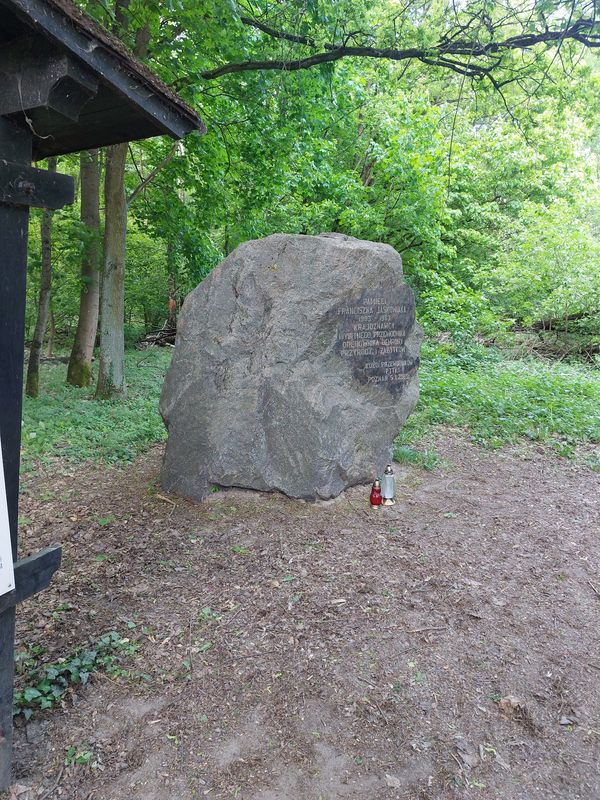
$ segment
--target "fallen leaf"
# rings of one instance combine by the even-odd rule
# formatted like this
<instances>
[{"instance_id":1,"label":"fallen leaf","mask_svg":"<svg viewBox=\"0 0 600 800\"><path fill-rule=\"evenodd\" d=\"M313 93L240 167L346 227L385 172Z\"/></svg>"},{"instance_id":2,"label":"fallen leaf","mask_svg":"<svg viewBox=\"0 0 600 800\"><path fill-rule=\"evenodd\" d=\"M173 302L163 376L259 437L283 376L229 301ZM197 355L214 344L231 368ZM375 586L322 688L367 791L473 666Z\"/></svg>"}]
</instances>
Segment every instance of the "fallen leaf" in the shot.
<instances>
[{"instance_id":1,"label":"fallen leaf","mask_svg":"<svg viewBox=\"0 0 600 800\"><path fill-rule=\"evenodd\" d=\"M570 725L577 724L577 720L575 718L565 715L564 715L560 717L559 724L562 726L566 726Z\"/></svg>"},{"instance_id":2,"label":"fallen leaf","mask_svg":"<svg viewBox=\"0 0 600 800\"><path fill-rule=\"evenodd\" d=\"M9 800L15 800L16 798L20 798L20 800L26 800L25 796L30 792L31 788L23 784L16 783L10 787L10 791Z\"/></svg>"},{"instance_id":3,"label":"fallen leaf","mask_svg":"<svg viewBox=\"0 0 600 800\"><path fill-rule=\"evenodd\" d=\"M508 718L512 717L515 713L522 712L526 706L523 699L514 695L507 695L499 700L498 706L501 712Z\"/></svg>"},{"instance_id":4,"label":"fallen leaf","mask_svg":"<svg viewBox=\"0 0 600 800\"><path fill-rule=\"evenodd\" d=\"M495 754L495 759L498 764L503 768L508 771L510 771L510 765L506 760L502 758L500 754L496 751Z\"/></svg>"},{"instance_id":5,"label":"fallen leaf","mask_svg":"<svg viewBox=\"0 0 600 800\"><path fill-rule=\"evenodd\" d=\"M472 768L479 765L480 761L480 754L477 748L469 742L461 738L458 738L457 745L458 754L463 763L469 767Z\"/></svg>"},{"instance_id":6,"label":"fallen leaf","mask_svg":"<svg viewBox=\"0 0 600 800\"><path fill-rule=\"evenodd\" d=\"M459 755L462 761L468 766L472 768L476 766L480 763L480 759L478 754L472 753L467 753L459 752Z\"/></svg>"},{"instance_id":7,"label":"fallen leaf","mask_svg":"<svg viewBox=\"0 0 600 800\"><path fill-rule=\"evenodd\" d=\"M402 788L402 783L398 777L389 774L385 774L385 780L388 787L391 788L398 789Z\"/></svg>"}]
</instances>

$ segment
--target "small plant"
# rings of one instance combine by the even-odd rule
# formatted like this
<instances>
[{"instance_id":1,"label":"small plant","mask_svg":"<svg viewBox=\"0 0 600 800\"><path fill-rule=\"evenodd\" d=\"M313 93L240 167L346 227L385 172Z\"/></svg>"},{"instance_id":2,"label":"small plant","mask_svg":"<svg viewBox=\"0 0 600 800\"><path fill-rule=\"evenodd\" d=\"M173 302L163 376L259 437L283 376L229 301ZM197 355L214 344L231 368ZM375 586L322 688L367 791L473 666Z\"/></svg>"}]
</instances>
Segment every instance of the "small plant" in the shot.
<instances>
[{"instance_id":1,"label":"small plant","mask_svg":"<svg viewBox=\"0 0 600 800\"><path fill-rule=\"evenodd\" d=\"M208 624L215 622L219 622L222 616L209 607L204 607L200 613L199 621L203 623Z\"/></svg>"},{"instance_id":2,"label":"small plant","mask_svg":"<svg viewBox=\"0 0 600 800\"><path fill-rule=\"evenodd\" d=\"M65 758L65 766L86 765L91 763L93 756L93 752L89 750L80 750L75 746L71 746L67 751Z\"/></svg>"},{"instance_id":3,"label":"small plant","mask_svg":"<svg viewBox=\"0 0 600 800\"><path fill-rule=\"evenodd\" d=\"M129 673L121 666L123 656L132 656L138 648L138 644L122 637L115 631L104 635L91 649L79 648L70 658L60 659L55 663L40 664L40 659L44 652L41 648L31 648L24 654L16 655L16 671L28 685L14 693L14 715L22 714L28 720L36 710L47 710L60 701L71 686L79 684L85 685L92 673L103 671L110 675L125 675Z\"/></svg>"},{"instance_id":4,"label":"small plant","mask_svg":"<svg viewBox=\"0 0 600 800\"><path fill-rule=\"evenodd\" d=\"M59 621L64 621L64 617L62 612L69 611L73 610L73 606L67 602L59 605L56 609L51 612L53 619Z\"/></svg>"}]
</instances>

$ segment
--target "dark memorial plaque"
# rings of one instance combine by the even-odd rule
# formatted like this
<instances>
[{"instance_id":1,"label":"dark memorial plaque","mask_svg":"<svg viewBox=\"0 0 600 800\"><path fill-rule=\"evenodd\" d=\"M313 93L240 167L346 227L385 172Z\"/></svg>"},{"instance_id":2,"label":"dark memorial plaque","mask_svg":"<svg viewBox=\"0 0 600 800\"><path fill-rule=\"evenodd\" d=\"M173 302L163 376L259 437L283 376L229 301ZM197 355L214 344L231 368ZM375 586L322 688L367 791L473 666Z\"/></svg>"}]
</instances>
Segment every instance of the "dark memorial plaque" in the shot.
<instances>
[{"instance_id":1,"label":"dark memorial plaque","mask_svg":"<svg viewBox=\"0 0 600 800\"><path fill-rule=\"evenodd\" d=\"M335 310L338 321L336 350L340 356L351 364L354 376L359 383L366 385L378 385L390 391L394 397L398 397L419 366L419 359L411 356L406 346L406 341L415 324L415 304L413 292L408 285L401 285L395 290L384 293L380 290L366 290L348 299Z\"/></svg>"}]
</instances>

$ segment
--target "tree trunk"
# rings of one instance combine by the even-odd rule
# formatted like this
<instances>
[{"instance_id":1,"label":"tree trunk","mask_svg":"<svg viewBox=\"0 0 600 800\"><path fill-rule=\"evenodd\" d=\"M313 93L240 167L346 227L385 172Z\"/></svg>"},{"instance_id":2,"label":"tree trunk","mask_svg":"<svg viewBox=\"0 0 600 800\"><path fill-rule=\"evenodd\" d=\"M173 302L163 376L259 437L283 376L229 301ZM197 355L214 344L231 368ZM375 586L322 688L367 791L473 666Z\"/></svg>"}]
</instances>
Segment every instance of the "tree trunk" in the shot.
<instances>
[{"instance_id":1,"label":"tree trunk","mask_svg":"<svg viewBox=\"0 0 600 800\"><path fill-rule=\"evenodd\" d=\"M128 143L110 146L107 153L105 183L105 216L104 263L100 304L100 361L96 397L100 399L107 399L125 392L124 371L124 285L127 221L127 206L124 181ZM149 25L145 24L136 33L135 56L142 57L146 56L150 35ZM129 0L115 0L115 19L117 28L127 29Z\"/></svg>"},{"instance_id":2,"label":"tree trunk","mask_svg":"<svg viewBox=\"0 0 600 800\"><path fill-rule=\"evenodd\" d=\"M26 395L35 398L39 395L39 370L40 356L47 324L49 311L52 277L52 220L53 212L46 210L42 213L41 226L41 276L37 319L30 349L25 391ZM53 157L48 159L48 172L56 172L57 158Z\"/></svg>"},{"instance_id":3,"label":"tree trunk","mask_svg":"<svg viewBox=\"0 0 600 800\"><path fill-rule=\"evenodd\" d=\"M106 399L124 392L124 282L127 220L127 209L124 184L125 167L128 146L125 142L108 148L105 179L105 214L104 265L100 306L100 360L96 398Z\"/></svg>"},{"instance_id":4,"label":"tree trunk","mask_svg":"<svg viewBox=\"0 0 600 800\"><path fill-rule=\"evenodd\" d=\"M98 322L99 308L99 274L101 251L101 244L99 239L100 219L100 171L98 150L92 150L80 154L81 210L81 221L86 227L89 237L82 256L80 302L78 325L70 357L67 374L67 382L75 386L83 387L90 385L92 378L92 360Z\"/></svg>"},{"instance_id":5,"label":"tree trunk","mask_svg":"<svg viewBox=\"0 0 600 800\"><path fill-rule=\"evenodd\" d=\"M52 301L52 296L50 297L49 318L49 329L47 347L47 356L52 357L54 353L54 344L56 332L55 318Z\"/></svg>"},{"instance_id":6,"label":"tree trunk","mask_svg":"<svg viewBox=\"0 0 600 800\"><path fill-rule=\"evenodd\" d=\"M175 329L177 324L176 278L175 250L172 238L167 241L167 258L168 280L168 314L165 326L166 329Z\"/></svg>"}]
</instances>

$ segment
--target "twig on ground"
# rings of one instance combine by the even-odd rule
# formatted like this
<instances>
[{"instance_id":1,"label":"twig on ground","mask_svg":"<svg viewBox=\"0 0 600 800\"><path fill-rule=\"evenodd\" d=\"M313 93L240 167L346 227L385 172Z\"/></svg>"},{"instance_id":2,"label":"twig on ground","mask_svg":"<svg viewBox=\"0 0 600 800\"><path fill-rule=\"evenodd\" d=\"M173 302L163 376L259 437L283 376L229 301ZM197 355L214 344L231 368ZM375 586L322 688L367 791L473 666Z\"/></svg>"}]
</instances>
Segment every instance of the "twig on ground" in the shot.
<instances>
[{"instance_id":1,"label":"twig on ground","mask_svg":"<svg viewBox=\"0 0 600 800\"><path fill-rule=\"evenodd\" d=\"M58 787L61 780L64 772L65 766L63 765L60 769L57 777L54 783L51 788L44 793L39 800L46 800L55 792Z\"/></svg>"},{"instance_id":2,"label":"twig on ground","mask_svg":"<svg viewBox=\"0 0 600 800\"><path fill-rule=\"evenodd\" d=\"M348 503L354 512L364 514L370 521L374 521L369 513L366 509L360 508L355 507L354 505L346 495L345 494L345 498Z\"/></svg>"},{"instance_id":3,"label":"twig on ground","mask_svg":"<svg viewBox=\"0 0 600 800\"><path fill-rule=\"evenodd\" d=\"M463 765L457 756L453 753L451 753L452 758L455 760L459 767L460 771L461 775L463 771Z\"/></svg>"},{"instance_id":4,"label":"twig on ground","mask_svg":"<svg viewBox=\"0 0 600 800\"><path fill-rule=\"evenodd\" d=\"M598 598L600 598L600 591L596 588L592 582L588 580L587 582L588 584L592 589Z\"/></svg>"},{"instance_id":5,"label":"twig on ground","mask_svg":"<svg viewBox=\"0 0 600 800\"><path fill-rule=\"evenodd\" d=\"M239 615L242 612L244 607L240 604L240 606L231 617L222 623L220 623L217 627L217 628L226 627L230 625Z\"/></svg>"},{"instance_id":6,"label":"twig on ground","mask_svg":"<svg viewBox=\"0 0 600 800\"><path fill-rule=\"evenodd\" d=\"M387 723L388 725L388 720L379 703L376 699L372 698L373 702L378 710L386 725Z\"/></svg>"},{"instance_id":7,"label":"twig on ground","mask_svg":"<svg viewBox=\"0 0 600 800\"><path fill-rule=\"evenodd\" d=\"M174 501L167 497L161 494L158 493L154 496L156 496L156 498L161 500L173 506L177 505Z\"/></svg>"},{"instance_id":8,"label":"twig on ground","mask_svg":"<svg viewBox=\"0 0 600 800\"><path fill-rule=\"evenodd\" d=\"M405 631L408 633L414 634L433 631L437 631L446 630L448 626L439 626L435 627L427 627Z\"/></svg>"},{"instance_id":9,"label":"twig on ground","mask_svg":"<svg viewBox=\"0 0 600 800\"><path fill-rule=\"evenodd\" d=\"M365 678L362 677L357 675L358 676L355 676L358 680L363 682L372 687L372 688L376 688L375 684L374 684Z\"/></svg>"}]
</instances>

